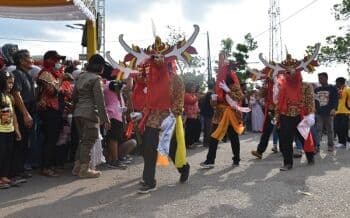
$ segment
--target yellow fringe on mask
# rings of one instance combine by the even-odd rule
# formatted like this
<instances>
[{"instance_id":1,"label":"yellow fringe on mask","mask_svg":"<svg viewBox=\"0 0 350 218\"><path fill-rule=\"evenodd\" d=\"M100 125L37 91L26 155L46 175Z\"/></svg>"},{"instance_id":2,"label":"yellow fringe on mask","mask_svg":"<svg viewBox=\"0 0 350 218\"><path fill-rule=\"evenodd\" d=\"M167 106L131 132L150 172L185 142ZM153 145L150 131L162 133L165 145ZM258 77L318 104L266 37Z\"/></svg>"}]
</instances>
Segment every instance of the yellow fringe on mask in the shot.
<instances>
[{"instance_id":1,"label":"yellow fringe on mask","mask_svg":"<svg viewBox=\"0 0 350 218\"><path fill-rule=\"evenodd\" d=\"M242 134L244 130L244 126L243 125L237 118L232 110L229 106L226 106L223 116L217 128L214 133L210 136L220 141L225 135L230 124L233 128L238 135L240 135Z\"/></svg>"},{"instance_id":2,"label":"yellow fringe on mask","mask_svg":"<svg viewBox=\"0 0 350 218\"><path fill-rule=\"evenodd\" d=\"M186 150L184 132L182 118L181 116L177 116L176 119L176 124L175 128L176 134L177 147L175 157L175 164L176 168L181 168L185 165L187 164L186 154Z\"/></svg>"}]
</instances>

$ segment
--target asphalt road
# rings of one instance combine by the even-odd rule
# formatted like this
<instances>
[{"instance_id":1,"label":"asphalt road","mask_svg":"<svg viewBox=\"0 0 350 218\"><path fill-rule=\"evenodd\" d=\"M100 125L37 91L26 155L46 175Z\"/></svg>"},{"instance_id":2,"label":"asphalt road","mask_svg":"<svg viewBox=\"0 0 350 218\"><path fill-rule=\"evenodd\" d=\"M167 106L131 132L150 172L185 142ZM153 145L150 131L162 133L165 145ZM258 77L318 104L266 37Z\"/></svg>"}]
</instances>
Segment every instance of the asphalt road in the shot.
<instances>
[{"instance_id":1,"label":"asphalt road","mask_svg":"<svg viewBox=\"0 0 350 218\"><path fill-rule=\"evenodd\" d=\"M178 184L179 175L173 166L163 167L158 167L157 176L158 190L150 194L142 195L136 193L143 166L142 158L136 157L134 162L126 171L103 168L103 175L97 179L78 179L70 175L68 169L65 174L58 178L46 178L34 173L34 177L21 187L4 190L0 190L0 217L43 217L47 218L64 217L212 217L350 217L350 150L341 149L331 153L327 152L326 145L322 143L322 150L316 157L316 162L314 166L308 166L304 157L300 159L295 159L294 169L285 173L279 171L282 159L281 154L272 154L269 147L262 160L257 160L250 155L250 151L256 147L259 136L255 134L246 134L241 137L241 165L237 169L231 166L232 153L229 143L221 143L218 148L216 167L210 170L200 169L199 165L206 157L206 148L201 147L188 151L188 158L191 165L191 175L188 184Z\"/></svg>"}]
</instances>

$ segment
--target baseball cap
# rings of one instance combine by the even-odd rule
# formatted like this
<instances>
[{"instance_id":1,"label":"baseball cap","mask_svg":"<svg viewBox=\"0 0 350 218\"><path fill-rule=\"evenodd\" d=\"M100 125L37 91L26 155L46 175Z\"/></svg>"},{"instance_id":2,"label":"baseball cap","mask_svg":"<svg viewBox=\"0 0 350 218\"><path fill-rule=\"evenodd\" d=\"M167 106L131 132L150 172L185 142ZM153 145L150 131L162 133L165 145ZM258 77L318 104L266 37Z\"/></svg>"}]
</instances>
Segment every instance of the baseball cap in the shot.
<instances>
[{"instance_id":1,"label":"baseball cap","mask_svg":"<svg viewBox=\"0 0 350 218\"><path fill-rule=\"evenodd\" d=\"M50 51L47 51L44 55L43 59L46 60L51 58L55 58L59 60L63 60L67 57L65 56L63 56L59 55L57 51L53 50L48 50Z\"/></svg>"}]
</instances>

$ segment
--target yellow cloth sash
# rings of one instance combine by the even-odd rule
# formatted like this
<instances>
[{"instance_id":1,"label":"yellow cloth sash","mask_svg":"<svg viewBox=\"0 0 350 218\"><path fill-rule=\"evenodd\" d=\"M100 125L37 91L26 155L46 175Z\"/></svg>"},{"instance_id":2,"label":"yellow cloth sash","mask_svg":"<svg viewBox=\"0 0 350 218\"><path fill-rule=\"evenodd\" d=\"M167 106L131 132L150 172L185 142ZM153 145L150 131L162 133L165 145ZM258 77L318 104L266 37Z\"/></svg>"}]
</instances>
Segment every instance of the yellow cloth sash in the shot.
<instances>
[{"instance_id":1,"label":"yellow cloth sash","mask_svg":"<svg viewBox=\"0 0 350 218\"><path fill-rule=\"evenodd\" d=\"M230 107L231 106L220 106L222 107L226 107L222 118L217 128L214 133L210 136L220 141L225 135L230 124L231 124L235 132L239 135L240 135L243 133L244 129L243 123L239 121Z\"/></svg>"},{"instance_id":2,"label":"yellow cloth sash","mask_svg":"<svg viewBox=\"0 0 350 218\"><path fill-rule=\"evenodd\" d=\"M186 154L186 150L184 133L183 124L181 116L177 116L176 119L176 123L175 127L176 135L177 147L175 157L175 164L176 168L181 168L185 165L187 164Z\"/></svg>"}]
</instances>

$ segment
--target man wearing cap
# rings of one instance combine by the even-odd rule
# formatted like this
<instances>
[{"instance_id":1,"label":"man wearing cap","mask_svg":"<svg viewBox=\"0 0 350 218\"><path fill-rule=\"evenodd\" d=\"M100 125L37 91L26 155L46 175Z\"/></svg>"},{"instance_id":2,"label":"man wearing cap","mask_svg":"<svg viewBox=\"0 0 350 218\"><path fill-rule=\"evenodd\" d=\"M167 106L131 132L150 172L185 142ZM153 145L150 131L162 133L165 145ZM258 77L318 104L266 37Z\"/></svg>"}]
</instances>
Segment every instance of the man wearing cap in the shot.
<instances>
[{"instance_id":1,"label":"man wearing cap","mask_svg":"<svg viewBox=\"0 0 350 218\"><path fill-rule=\"evenodd\" d=\"M55 149L63 123L63 116L64 102L62 96L59 95L59 89L60 83L63 73L63 69L60 63L60 61L65 59L65 57L58 54L57 51L47 51L44 56L43 61L43 68L39 74L37 81L38 87L38 98L37 107L39 116L42 122L42 126L44 138L44 145L42 151L42 175L50 177L55 177L59 175L54 171Z\"/></svg>"},{"instance_id":2,"label":"man wearing cap","mask_svg":"<svg viewBox=\"0 0 350 218\"><path fill-rule=\"evenodd\" d=\"M82 72L77 78L73 93L74 114L73 114L79 137L79 145L76 154L76 159L72 173L73 175L77 175L81 178L96 178L100 176L101 172L90 169L89 165L90 159L90 152L99 135L99 126L104 125L106 129L110 129L110 122L106 110L103 91L102 79L100 75L104 72L105 61L103 57L95 53L89 60L85 71Z\"/></svg>"}]
</instances>

